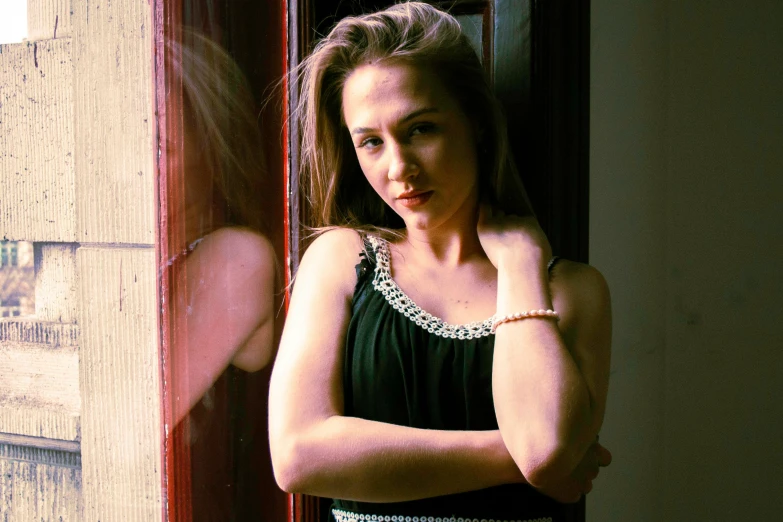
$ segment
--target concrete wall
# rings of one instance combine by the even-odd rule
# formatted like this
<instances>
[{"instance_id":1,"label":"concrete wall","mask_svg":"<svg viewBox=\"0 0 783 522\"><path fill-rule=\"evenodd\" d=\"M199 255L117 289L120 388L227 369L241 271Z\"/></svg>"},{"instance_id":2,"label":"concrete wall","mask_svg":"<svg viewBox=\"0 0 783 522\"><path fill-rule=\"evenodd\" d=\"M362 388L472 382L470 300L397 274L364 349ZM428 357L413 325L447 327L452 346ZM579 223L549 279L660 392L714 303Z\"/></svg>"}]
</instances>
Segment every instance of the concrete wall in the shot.
<instances>
[{"instance_id":1,"label":"concrete wall","mask_svg":"<svg viewBox=\"0 0 783 522\"><path fill-rule=\"evenodd\" d=\"M591 263L603 270L612 290L615 322L611 390L602 439L614 453L615 463L603 473L588 501L588 521L682 521L780 518L777 502L783 483L783 404L779 376L783 374L783 334L777 324L783 285L778 269L783 252L783 235L778 231L783 218L783 31L783 2L763 1L741 4L725 0L709 2L616 2L592 0L591 61Z\"/></svg>"},{"instance_id":2,"label":"concrete wall","mask_svg":"<svg viewBox=\"0 0 783 522\"><path fill-rule=\"evenodd\" d=\"M667 167L665 134L667 93L666 11L660 2L610 2L606 0L592 0L591 37L590 262L604 272L612 292L614 325L612 371L606 418L601 438L614 455L615 463L598 478L594 492L588 498L588 520L633 520L639 522L659 522L662 481L662 452L663 372L665 341L665 248L667 227L664 206L667 193L666 175Z\"/></svg>"},{"instance_id":3,"label":"concrete wall","mask_svg":"<svg viewBox=\"0 0 783 522\"><path fill-rule=\"evenodd\" d=\"M160 365L157 317L158 308L156 243L155 122L152 3L135 0L92 2L81 0L28 0L28 42L0 45L0 239L34 242L35 314L0 320L0 517L4 522L53 521L158 521L164 516Z\"/></svg>"}]
</instances>

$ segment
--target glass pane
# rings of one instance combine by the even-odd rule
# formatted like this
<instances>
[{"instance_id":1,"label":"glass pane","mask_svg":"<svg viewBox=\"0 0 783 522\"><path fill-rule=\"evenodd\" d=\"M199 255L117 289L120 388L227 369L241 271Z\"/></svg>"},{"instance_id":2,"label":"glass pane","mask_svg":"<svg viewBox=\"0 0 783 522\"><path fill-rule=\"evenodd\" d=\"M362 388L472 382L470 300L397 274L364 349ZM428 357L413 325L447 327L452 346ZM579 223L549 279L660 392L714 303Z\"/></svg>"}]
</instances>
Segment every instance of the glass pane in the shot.
<instances>
[{"instance_id":1,"label":"glass pane","mask_svg":"<svg viewBox=\"0 0 783 522\"><path fill-rule=\"evenodd\" d=\"M163 355L167 373L167 462L169 519L177 521L246 520L285 520L287 496L277 488L272 475L268 448L266 399L270 372L283 319L282 302L284 159L281 142L283 53L281 3L204 0L179 0L178 26L166 28L166 129L160 145L166 167L166 212L165 249L169 252L160 269L167 305L162 312L167 348Z\"/></svg>"}]
</instances>

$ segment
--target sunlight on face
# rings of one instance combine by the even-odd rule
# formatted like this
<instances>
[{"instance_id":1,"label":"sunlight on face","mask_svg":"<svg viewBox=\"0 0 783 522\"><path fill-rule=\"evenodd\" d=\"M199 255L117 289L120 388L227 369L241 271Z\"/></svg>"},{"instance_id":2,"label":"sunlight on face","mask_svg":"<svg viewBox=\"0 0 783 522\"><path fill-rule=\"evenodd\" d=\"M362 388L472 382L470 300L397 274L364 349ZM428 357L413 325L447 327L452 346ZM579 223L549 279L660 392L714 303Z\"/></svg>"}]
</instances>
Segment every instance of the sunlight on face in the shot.
<instances>
[{"instance_id":1,"label":"sunlight on face","mask_svg":"<svg viewBox=\"0 0 783 522\"><path fill-rule=\"evenodd\" d=\"M447 226L459 226L463 220L473 219L478 198L476 138L468 118L431 68L401 63L388 64L370 64L359 67L346 80L343 91L343 115L352 139L361 168L371 186L390 207L401 216L409 228L426 229Z\"/></svg>"}]
</instances>

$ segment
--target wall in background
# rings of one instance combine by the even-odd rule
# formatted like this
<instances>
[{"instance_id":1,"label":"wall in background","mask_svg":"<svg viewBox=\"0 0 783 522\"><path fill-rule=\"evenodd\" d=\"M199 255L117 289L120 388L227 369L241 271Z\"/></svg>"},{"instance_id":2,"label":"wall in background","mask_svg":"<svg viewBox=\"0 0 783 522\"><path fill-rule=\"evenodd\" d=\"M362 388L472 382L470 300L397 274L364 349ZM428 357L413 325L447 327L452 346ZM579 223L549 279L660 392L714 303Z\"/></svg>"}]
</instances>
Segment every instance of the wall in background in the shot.
<instances>
[{"instance_id":1,"label":"wall in background","mask_svg":"<svg viewBox=\"0 0 783 522\"><path fill-rule=\"evenodd\" d=\"M778 324L783 283L779 268L783 253L783 146L783 31L783 2L759 1L743 5L725 0L706 3L687 2L623 3L593 0L591 38L591 189L590 262L602 270L612 289L615 324L610 398L601 440L614 452L615 463L602 474L588 500L588 520L597 521L727 521L742 518L776 519L783 464L783 404L779 379L783 372L783 332Z\"/></svg>"},{"instance_id":2,"label":"wall in background","mask_svg":"<svg viewBox=\"0 0 783 522\"><path fill-rule=\"evenodd\" d=\"M613 357L607 412L601 438L614 455L614 465L603 471L587 501L587 520L659 522L663 487L663 374L666 320L665 309L665 250L667 227L665 211L667 159L665 138L668 77L666 10L662 2L611 2L607 0L592 0L591 24L590 177L590 262L603 272L610 286L613 304Z\"/></svg>"}]
</instances>

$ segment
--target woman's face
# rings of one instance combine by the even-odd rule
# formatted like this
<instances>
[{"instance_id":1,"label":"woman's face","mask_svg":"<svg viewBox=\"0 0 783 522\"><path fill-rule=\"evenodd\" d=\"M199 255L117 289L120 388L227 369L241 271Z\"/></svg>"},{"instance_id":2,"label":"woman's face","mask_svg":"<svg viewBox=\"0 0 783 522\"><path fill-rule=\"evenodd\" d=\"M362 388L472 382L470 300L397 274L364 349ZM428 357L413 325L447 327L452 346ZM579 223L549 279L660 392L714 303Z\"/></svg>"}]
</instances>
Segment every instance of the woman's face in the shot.
<instances>
[{"instance_id":1,"label":"woman's face","mask_svg":"<svg viewBox=\"0 0 783 522\"><path fill-rule=\"evenodd\" d=\"M344 84L342 101L344 118L353 142L362 171L373 188L388 205L403 218L408 228L431 230L445 226L461 226L474 221L478 195L478 170L475 135L468 118L434 72L430 69L407 64L368 64L354 70Z\"/></svg>"}]
</instances>

